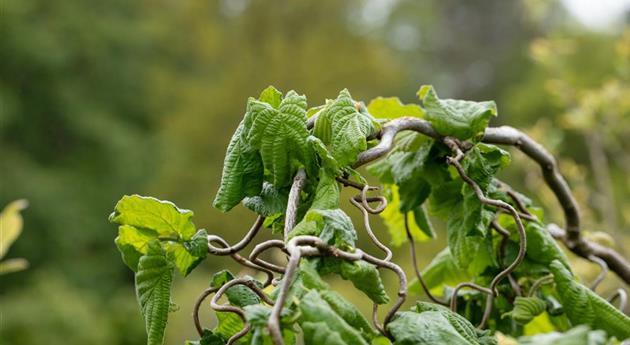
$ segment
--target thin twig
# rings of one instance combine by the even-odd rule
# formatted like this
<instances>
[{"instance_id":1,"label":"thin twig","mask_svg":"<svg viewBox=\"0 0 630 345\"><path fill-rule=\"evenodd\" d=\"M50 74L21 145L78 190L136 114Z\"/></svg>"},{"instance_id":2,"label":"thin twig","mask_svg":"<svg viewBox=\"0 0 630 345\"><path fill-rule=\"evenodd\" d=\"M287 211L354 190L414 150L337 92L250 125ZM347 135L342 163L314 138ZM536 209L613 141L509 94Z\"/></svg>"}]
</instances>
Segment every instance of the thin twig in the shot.
<instances>
[{"instance_id":1,"label":"thin twig","mask_svg":"<svg viewBox=\"0 0 630 345\"><path fill-rule=\"evenodd\" d=\"M494 298L497 294L496 287L500 281L512 272L524 259L527 245L527 240L524 226L518 213L511 205L501 200L487 198L477 183L466 174L460 162L464 155L459 146L456 140L447 137L442 140L455 154L455 157L447 157L447 162L456 169L460 177L466 183L472 188L479 201L483 204L506 210L511 214L515 221L519 237L519 251L514 261L507 267L496 275L491 282L489 289L491 292L487 300L485 312L481 322L478 328L484 328L490 314L492 307ZM452 298L456 301L457 297L455 294Z\"/></svg>"},{"instance_id":2,"label":"thin twig","mask_svg":"<svg viewBox=\"0 0 630 345\"><path fill-rule=\"evenodd\" d=\"M514 146L540 165L545 182L553 192L564 212L566 227L565 236L559 238L572 252L586 259L591 254L599 257L606 261L610 269L630 285L630 264L617 252L610 248L604 247L594 242L585 240L580 235L580 217L578 205L566 181L560 173L555 159L547 150L522 132L512 127L506 126L486 128L482 141L486 143ZM390 121L383 125L381 131L376 137L382 138L378 145L360 154L354 167L358 167L380 158L389 152L393 146L395 137L398 132L406 130L415 131L436 139L441 138L428 121L421 119L409 117L401 117Z\"/></svg>"},{"instance_id":3,"label":"thin twig","mask_svg":"<svg viewBox=\"0 0 630 345\"><path fill-rule=\"evenodd\" d=\"M304 169L299 169L294 178L292 186L289 193L285 219L284 236L285 241L287 240L289 232L292 230L296 223L297 214L297 210L299 205L301 191L305 183L306 179L306 174Z\"/></svg>"},{"instance_id":4,"label":"thin twig","mask_svg":"<svg viewBox=\"0 0 630 345\"><path fill-rule=\"evenodd\" d=\"M362 212L363 216L364 226L368 235L374 244L386 254L386 256L383 260L387 261L391 260L392 254L391 250L378 239L371 228L368 211L364 207L364 206L353 198L349 201Z\"/></svg>"},{"instance_id":5,"label":"thin twig","mask_svg":"<svg viewBox=\"0 0 630 345\"><path fill-rule=\"evenodd\" d=\"M605 261L596 256L592 255L591 254L588 258L588 259L593 262L600 266L600 271L598 275L590 285L590 290L595 291L601 282L605 279L608 272L608 266Z\"/></svg>"},{"instance_id":6,"label":"thin twig","mask_svg":"<svg viewBox=\"0 0 630 345\"><path fill-rule=\"evenodd\" d=\"M619 302L618 309L622 311L623 312L626 306L628 298L627 292L622 288L620 288L615 291L615 293L608 298L608 302L612 304L617 299L619 299Z\"/></svg>"},{"instance_id":7,"label":"thin twig","mask_svg":"<svg viewBox=\"0 0 630 345\"><path fill-rule=\"evenodd\" d=\"M551 273L540 278L535 281L534 282L529 290L528 295L528 297L533 297L542 285L553 283L554 279L554 277Z\"/></svg>"},{"instance_id":8,"label":"thin twig","mask_svg":"<svg viewBox=\"0 0 630 345\"><path fill-rule=\"evenodd\" d=\"M415 246L415 242L412 235L408 225L408 215L406 212L403 217L405 230L409 244L412 264L416 277L425 293L433 302L441 305L448 306L448 303L439 299L432 294L426 284L418 267L417 263Z\"/></svg>"},{"instance_id":9,"label":"thin twig","mask_svg":"<svg viewBox=\"0 0 630 345\"><path fill-rule=\"evenodd\" d=\"M233 246L229 246L222 238L216 235L208 235L208 253L219 256L230 255L237 252L241 250L248 245L257 234L261 228L264 222L265 217L259 215L256 220L252 226L243 239ZM213 247L212 242L218 242L226 245L222 248Z\"/></svg>"}]
</instances>

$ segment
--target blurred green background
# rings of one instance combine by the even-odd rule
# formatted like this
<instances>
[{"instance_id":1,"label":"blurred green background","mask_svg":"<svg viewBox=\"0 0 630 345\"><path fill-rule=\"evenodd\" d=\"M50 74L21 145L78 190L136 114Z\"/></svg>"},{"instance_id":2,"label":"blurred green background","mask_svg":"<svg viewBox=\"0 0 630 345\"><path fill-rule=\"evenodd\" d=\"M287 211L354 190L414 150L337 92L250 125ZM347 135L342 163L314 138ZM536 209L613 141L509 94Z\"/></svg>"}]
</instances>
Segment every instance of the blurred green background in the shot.
<instances>
[{"instance_id":1,"label":"blurred green background","mask_svg":"<svg viewBox=\"0 0 630 345\"><path fill-rule=\"evenodd\" d=\"M30 207L24 211L24 232L7 256L28 258L30 269L0 277L0 343L4 345L144 344L144 327L135 299L132 273L123 265L113 241L118 231L106 219L121 195L137 193L170 200L196 212L194 223L235 243L256 217L240 206L229 214L222 214L210 206L220 177L225 148L244 111L246 99L271 83L283 91L294 89L307 95L310 105L320 104L346 86L357 100L396 95L411 103L420 84L434 84L441 97L497 101L500 115L492 125L509 124L523 129L556 153L582 207L586 235L614 245L628 257L630 253L630 3L625 0L588 1L578 0L389 1L385 0L323 1L171 1L5 0L0 3L0 206L19 198L29 199ZM189 312L196 297L206 287L210 274L225 266L236 268L228 258L210 258L185 281L176 278L174 300L181 308L172 314L167 331L167 344L179 344L196 336ZM563 222L555 201L543 184L537 167L516 152L513 165L503 177L546 207L548 221ZM421 266L445 245L443 228L437 244L418 244ZM586 281L595 278L597 266L579 261L577 270ZM366 302L347 282L336 282L339 289L357 303ZM607 294L622 284L611 274L600 292ZM406 246L396 251L399 261L409 268ZM374 224L382 239L389 240L377 218ZM358 210L346 207L361 230ZM206 312L203 320L211 325L212 317Z\"/></svg>"}]
</instances>

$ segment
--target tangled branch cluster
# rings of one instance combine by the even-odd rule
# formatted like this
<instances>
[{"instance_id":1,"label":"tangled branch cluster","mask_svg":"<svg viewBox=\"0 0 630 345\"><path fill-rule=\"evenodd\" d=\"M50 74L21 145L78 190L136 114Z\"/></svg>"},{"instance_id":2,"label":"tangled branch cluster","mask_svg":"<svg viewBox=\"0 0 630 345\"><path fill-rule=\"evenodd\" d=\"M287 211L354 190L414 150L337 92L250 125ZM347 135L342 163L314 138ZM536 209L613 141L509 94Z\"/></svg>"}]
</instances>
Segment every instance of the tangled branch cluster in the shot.
<instances>
[{"instance_id":1,"label":"tangled branch cluster","mask_svg":"<svg viewBox=\"0 0 630 345\"><path fill-rule=\"evenodd\" d=\"M230 256L241 265L264 273L268 277L261 288L252 279L242 278L231 280L219 288L209 288L200 295L194 307L194 321L199 334L203 332L198 313L203 301L214 293L209 306L216 311L235 313L244 321L245 327L229 339L228 344L232 344L247 333L251 327L246 320L244 311L237 307L219 304L219 300L229 288L238 285L246 286L272 308L268 328L275 345L284 345L280 326L280 314L284 307L301 258L330 256L350 261L364 260L380 269L390 270L398 276L399 286L397 299L386 314L382 324L378 319L376 303L373 308L373 324L380 333L391 338L386 327L407 297L407 278L404 271L392 261L392 251L377 238L370 225L370 214L380 214L388 204L384 196L368 196L368 192L377 188L342 177L336 178L342 185L359 190L359 194L350 199L351 204L362 212L365 230L374 245L384 252L384 258L378 258L359 250L345 251L325 243L318 237L301 235L290 238L289 234L295 226L300 192L305 183L306 173L301 169L295 177L289 194L284 227L284 240L274 239L257 244L247 258L239 254L255 237L263 225L264 217L259 216L251 228L240 242L232 246L219 236L208 235L208 250L211 255ZM381 157L391 150L396 134L404 130L412 130L441 141L452 151L447 161L457 172L460 178L471 188L481 203L511 216L515 222L519 240L518 253L513 261L505 266L505 244L510 233L494 220L490 226L503 237L498 254L499 262L504 268L495 275L488 286L481 286L471 282L461 283L454 288L449 300L444 301L432 295L424 281L416 262L415 246L405 215L404 224L409 243L414 272L424 291L433 302L447 306L456 312L458 291L465 288L473 289L487 295L485 309L478 328L485 327L498 294L497 287L502 280L507 278L516 294L522 296L522 290L511 274L525 258L527 238L522 219L536 220L515 193L505 186L514 205L501 200L489 198L472 178L467 175L461 163L472 144L449 137L441 137L428 122L418 118L402 117L386 123L376 137L381 140L378 145L360 154L354 167L358 167ZM545 182L555 194L565 214L565 230L552 223L548 229L554 238L564 243L573 253L601 266L601 273L591 285L593 291L604 278L609 269L616 273L621 279L630 284L630 264L617 252L581 237L579 212L577 204L553 157L543 147L521 132L511 127L486 128L482 141L488 143L514 146L540 165ZM262 254L273 248L281 250L288 258L286 265L282 266L260 259ZM623 309L627 300L627 293L620 288L608 301L619 300L619 307ZM528 295L532 295L543 285L552 282L551 276L546 276L533 283ZM275 300L262 291L270 285L279 285L279 292ZM310 126L314 123L315 119L309 119Z\"/></svg>"}]
</instances>

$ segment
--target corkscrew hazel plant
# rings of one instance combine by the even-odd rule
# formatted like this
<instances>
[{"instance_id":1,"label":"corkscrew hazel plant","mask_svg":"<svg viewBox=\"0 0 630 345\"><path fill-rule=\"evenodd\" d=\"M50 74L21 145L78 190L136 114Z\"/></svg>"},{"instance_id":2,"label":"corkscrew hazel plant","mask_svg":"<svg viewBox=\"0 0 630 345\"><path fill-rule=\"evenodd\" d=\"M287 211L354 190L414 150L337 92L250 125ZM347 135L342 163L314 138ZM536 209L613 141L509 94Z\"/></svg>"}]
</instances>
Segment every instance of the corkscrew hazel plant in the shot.
<instances>
[{"instance_id":1,"label":"corkscrew hazel plant","mask_svg":"<svg viewBox=\"0 0 630 345\"><path fill-rule=\"evenodd\" d=\"M563 337L571 343L586 344L587 339L600 339L602 343L630 338L630 318L593 292L609 269L630 284L630 264L614 250L581 238L579 212L575 201L552 156L528 136L511 127L486 127L497 112L495 103L440 99L432 86L423 86L418 93L420 104L403 104L396 98L376 98L367 105L353 100L347 89L324 105L308 108L306 97L293 91L283 94L271 86L247 102L245 115L228 145L221 183L213 205L225 213L240 203L257 214L256 221L240 242L232 245L216 234L197 229L191 220L193 213L165 201L135 195L122 197L109 219L120 226L116 242L125 263L136 273L136 289L148 335L148 345L162 345L170 306L170 294L174 270L186 277L207 255L230 256L255 276L236 277L228 271L216 272L194 306L193 320L201 339L188 344L295 344L300 336L305 344L357 345L380 344L497 344L498 340L528 343ZM557 197L565 215L565 229L544 222L543 212L528 199L494 176L510 164L510 153L495 145L515 146L541 166L544 180ZM383 217L394 247L409 243L415 280L409 282L405 271L393 261L392 251L370 225L371 214ZM356 247L359 233L342 207L339 190L344 187L359 191L349 202L361 212L365 234L383 254L377 258ZM431 221L438 218L446 224L447 247L422 271L416 264L416 244L437 237ZM373 302L371 322L324 280L330 274L347 280ZM603 273L587 288L578 282L559 243L575 254L600 265ZM198 313L208 298L219 322L212 330L204 328ZM240 255L263 228L269 228L278 238L257 243L248 256ZM390 296L380 275L386 269L398 276L396 296ZM419 302L408 311L400 310L410 293L425 296L434 303ZM260 256L271 249L285 254L287 262L268 262ZM381 187L371 186L357 169L369 163L366 171L378 179ZM618 300L622 309L627 300L625 290L619 290L608 301ZM521 337L550 331L565 332ZM387 308L382 320L377 310Z\"/></svg>"}]
</instances>

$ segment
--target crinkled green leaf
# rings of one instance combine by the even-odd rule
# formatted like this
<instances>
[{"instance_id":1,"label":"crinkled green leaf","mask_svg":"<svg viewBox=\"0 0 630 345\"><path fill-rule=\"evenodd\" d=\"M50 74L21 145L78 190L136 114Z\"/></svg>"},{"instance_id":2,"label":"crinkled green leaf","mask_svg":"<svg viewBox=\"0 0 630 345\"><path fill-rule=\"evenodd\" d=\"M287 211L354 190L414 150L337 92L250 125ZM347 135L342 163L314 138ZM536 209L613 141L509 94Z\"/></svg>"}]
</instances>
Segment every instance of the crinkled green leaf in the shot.
<instances>
[{"instance_id":1,"label":"crinkled green leaf","mask_svg":"<svg viewBox=\"0 0 630 345\"><path fill-rule=\"evenodd\" d=\"M274 187L271 183L265 182L259 195L251 197L246 197L243 202L244 206L260 215L267 217L273 215L283 213L285 212L288 198L288 191L280 191Z\"/></svg>"},{"instance_id":2,"label":"crinkled green leaf","mask_svg":"<svg viewBox=\"0 0 630 345\"><path fill-rule=\"evenodd\" d=\"M352 100L351 96L348 90L344 88L340 93L336 100L328 104L319 114L314 126L314 135L322 140L323 143L329 147L332 155L337 161L342 166L350 165L355 162L359 153L367 149L367 138L378 130L378 126L373 118L369 115L364 107Z\"/></svg>"},{"instance_id":3,"label":"crinkled green leaf","mask_svg":"<svg viewBox=\"0 0 630 345\"><path fill-rule=\"evenodd\" d=\"M270 87L262 92L259 100L249 98L244 118L231 139L225 158L221 184L214 201L214 206L225 212L237 205L244 198L259 195L264 181L272 183L275 188L281 189L291 184L292 177L300 166L306 167L309 175L313 174L315 168L311 146L307 141L309 133L306 127L306 97L290 90L283 99L276 88Z\"/></svg>"},{"instance_id":4,"label":"crinkled green leaf","mask_svg":"<svg viewBox=\"0 0 630 345\"><path fill-rule=\"evenodd\" d=\"M326 243L337 247L344 250L354 248L357 239L357 235L351 220L341 209L310 209L306 214L302 221L296 225L294 229L290 232L289 239L301 235L319 236Z\"/></svg>"},{"instance_id":5,"label":"crinkled green leaf","mask_svg":"<svg viewBox=\"0 0 630 345\"><path fill-rule=\"evenodd\" d=\"M241 284L229 287L225 293L231 305L242 307L250 305L258 304L261 302L259 297L252 290ZM210 286L215 288L219 288L236 277L228 270L223 270L216 273L212 276Z\"/></svg>"},{"instance_id":6,"label":"crinkled green leaf","mask_svg":"<svg viewBox=\"0 0 630 345\"><path fill-rule=\"evenodd\" d=\"M220 186L212 205L225 213L238 204L244 198L248 196L255 196L259 194L263 185L264 170L262 160L259 152L245 141L242 134L245 129L246 124L244 119L234 133L228 146L224 161L222 176Z\"/></svg>"},{"instance_id":7,"label":"crinkled green leaf","mask_svg":"<svg viewBox=\"0 0 630 345\"><path fill-rule=\"evenodd\" d=\"M537 297L527 297L517 296L514 301L514 308L509 312L502 315L502 318L506 317L510 317L517 323L521 325L527 324L539 315L546 311L547 304L545 301Z\"/></svg>"},{"instance_id":8,"label":"crinkled green leaf","mask_svg":"<svg viewBox=\"0 0 630 345\"><path fill-rule=\"evenodd\" d=\"M187 240L191 238L196 233L196 229L191 220L193 213L192 211L179 208L169 201L164 201L151 197L147 197L136 195L124 196L116 205L113 213L110 215L109 220L120 225L129 225L139 228L149 229L155 231L160 236L165 236L169 237L173 236Z\"/></svg>"},{"instance_id":9,"label":"crinkled green leaf","mask_svg":"<svg viewBox=\"0 0 630 345\"><path fill-rule=\"evenodd\" d=\"M335 312L316 290L311 290L300 300L299 307L301 312L300 323L305 334L305 344L310 345L329 344L320 342L325 340L338 342L332 344L355 345L369 345L362 336L359 331L350 326L342 317ZM326 324L328 329L322 328ZM335 333L337 336L330 336Z\"/></svg>"},{"instance_id":10,"label":"crinkled green leaf","mask_svg":"<svg viewBox=\"0 0 630 345\"><path fill-rule=\"evenodd\" d=\"M265 171L270 175L268 180L277 188L281 188L291 184L294 175L300 165L305 166L310 173L313 168L313 157L311 148L307 142L309 133L306 127L306 97L298 94L294 91L289 91L282 100L277 109L268 103L252 99L249 100L248 111L245 116L244 122L252 126L244 129L242 137L250 146L259 150Z\"/></svg>"},{"instance_id":11,"label":"crinkled green leaf","mask_svg":"<svg viewBox=\"0 0 630 345\"><path fill-rule=\"evenodd\" d=\"M432 123L434 129L443 136L452 136L462 140L471 138L484 131L491 117L497 116L496 104L492 101L478 102L449 99L439 99L433 87L429 85L423 85L418 92L418 95L423 104L426 113L425 118Z\"/></svg>"},{"instance_id":12,"label":"crinkled green leaf","mask_svg":"<svg viewBox=\"0 0 630 345\"><path fill-rule=\"evenodd\" d=\"M212 331L205 329L204 331L201 339L197 341L187 341L186 340L185 345L225 345L225 341L218 335L213 333Z\"/></svg>"},{"instance_id":13,"label":"crinkled green leaf","mask_svg":"<svg viewBox=\"0 0 630 345\"><path fill-rule=\"evenodd\" d=\"M425 112L418 104L403 104L398 97L378 97L372 100L371 100L367 107L369 113L376 118L385 119L390 119L405 116L424 118Z\"/></svg>"},{"instance_id":14,"label":"crinkled green leaf","mask_svg":"<svg viewBox=\"0 0 630 345\"><path fill-rule=\"evenodd\" d=\"M443 306L427 302L418 302L414 308L416 312L422 314L426 312L439 312L457 332L471 344L496 344L498 342L490 335L489 331L483 331L476 328L464 317Z\"/></svg>"},{"instance_id":15,"label":"crinkled green leaf","mask_svg":"<svg viewBox=\"0 0 630 345\"><path fill-rule=\"evenodd\" d=\"M476 182L485 192L488 188L493 178L499 170L509 165L511 160L510 154L506 151L496 146L482 143L478 143L470 150L466 154L465 158L462 162L462 165L468 176Z\"/></svg>"},{"instance_id":16,"label":"crinkled green leaf","mask_svg":"<svg viewBox=\"0 0 630 345\"><path fill-rule=\"evenodd\" d=\"M320 166L330 174L336 176L341 174L341 166L337 161L332 155L324 143L320 139L312 135L307 138L308 143L313 149L319 158Z\"/></svg>"},{"instance_id":17,"label":"crinkled green leaf","mask_svg":"<svg viewBox=\"0 0 630 345\"><path fill-rule=\"evenodd\" d=\"M387 325L387 328L395 340L394 345L433 345L437 344L466 345L479 344L479 342L471 342L458 332L458 330L451 325L443 313L436 311L427 311L422 313L410 312L400 312L394 320Z\"/></svg>"},{"instance_id":18,"label":"crinkled green leaf","mask_svg":"<svg viewBox=\"0 0 630 345\"><path fill-rule=\"evenodd\" d=\"M364 338L369 341L378 335L360 311L352 304L336 292L331 290L320 291L321 297L329 304L331 308L347 322L351 326L355 329L360 331Z\"/></svg>"},{"instance_id":19,"label":"crinkled green leaf","mask_svg":"<svg viewBox=\"0 0 630 345\"><path fill-rule=\"evenodd\" d=\"M344 279L351 281L356 288L364 293L373 301L378 304L385 304L389 302L389 297L386 292L381 278L378 269L373 265L364 261L347 261L342 259L331 257L325 257L320 263L318 270L323 275L331 273L338 274Z\"/></svg>"},{"instance_id":20,"label":"crinkled green leaf","mask_svg":"<svg viewBox=\"0 0 630 345\"><path fill-rule=\"evenodd\" d=\"M372 328L369 323L357 308L340 295L330 289L329 285L322 279L318 271L322 259L318 258L309 258L301 261L299 269L299 275L304 286L309 289L314 289L320 291L321 296L330 306L334 311L338 314L350 325L361 332L363 336L366 340L372 340L377 334ZM328 259L324 261L332 262L332 266L338 266L340 261L336 260L328 261Z\"/></svg>"},{"instance_id":21,"label":"crinkled green leaf","mask_svg":"<svg viewBox=\"0 0 630 345\"><path fill-rule=\"evenodd\" d=\"M475 276L481 273L488 267L492 267L496 266L496 261L492 244L491 234L487 234L482 236L470 234L471 227L467 222L471 211L467 210L462 203L453 209L447 223L447 237L449 249L454 260L458 267L462 269L466 269L470 275ZM489 212L483 212L478 224L472 226L487 228L493 217L493 213Z\"/></svg>"},{"instance_id":22,"label":"crinkled green leaf","mask_svg":"<svg viewBox=\"0 0 630 345\"><path fill-rule=\"evenodd\" d=\"M526 256L532 261L548 265L554 260L558 260L566 266L564 267L569 267L568 260L565 254L560 247L558 243L542 225L536 222L527 222L526 227L525 225L527 240L527 249Z\"/></svg>"},{"instance_id":23,"label":"crinkled green leaf","mask_svg":"<svg viewBox=\"0 0 630 345\"><path fill-rule=\"evenodd\" d=\"M433 258L431 262L424 269L422 273L423 280L432 294L439 296L443 295L443 289L445 286L449 286L453 287L462 282L470 281L472 277L468 273L467 271L459 268L451 255L449 248L445 248ZM424 294L417 279L413 279L409 286L409 291L419 295Z\"/></svg>"},{"instance_id":24,"label":"crinkled green leaf","mask_svg":"<svg viewBox=\"0 0 630 345\"><path fill-rule=\"evenodd\" d=\"M311 208L316 209L339 209L340 190L337 182L334 177L322 171L320 174L320 179L315 192L315 196Z\"/></svg>"},{"instance_id":25,"label":"crinkled green leaf","mask_svg":"<svg viewBox=\"0 0 630 345\"><path fill-rule=\"evenodd\" d=\"M166 253L161 247L158 241L154 240L147 245L147 254L142 256L139 260L138 271L135 276L136 293L146 325L147 337L147 345L161 345L163 342L170 304L170 292L173 276L173 265L167 257Z\"/></svg>"},{"instance_id":26,"label":"crinkled green leaf","mask_svg":"<svg viewBox=\"0 0 630 345\"><path fill-rule=\"evenodd\" d=\"M318 345L322 344L331 345L350 345L350 343L344 341L339 333L332 330L330 326L327 322L322 321L318 322L304 322L301 327L304 335L304 345Z\"/></svg>"},{"instance_id":27,"label":"crinkled green leaf","mask_svg":"<svg viewBox=\"0 0 630 345\"><path fill-rule=\"evenodd\" d=\"M571 273L563 263L558 260L554 260L550 266L556 285L556 290L558 293L565 312L567 316L573 325L585 324L594 328L605 330L608 334L616 337L622 339L630 338L630 318L591 290L576 281Z\"/></svg>"},{"instance_id":28,"label":"crinkled green leaf","mask_svg":"<svg viewBox=\"0 0 630 345\"><path fill-rule=\"evenodd\" d=\"M518 338L518 344L521 345L604 345L613 344L607 340L605 331L597 330L592 330L587 326L582 325L573 328L563 333L555 332L540 334Z\"/></svg>"}]
</instances>

